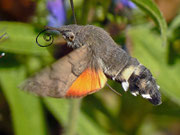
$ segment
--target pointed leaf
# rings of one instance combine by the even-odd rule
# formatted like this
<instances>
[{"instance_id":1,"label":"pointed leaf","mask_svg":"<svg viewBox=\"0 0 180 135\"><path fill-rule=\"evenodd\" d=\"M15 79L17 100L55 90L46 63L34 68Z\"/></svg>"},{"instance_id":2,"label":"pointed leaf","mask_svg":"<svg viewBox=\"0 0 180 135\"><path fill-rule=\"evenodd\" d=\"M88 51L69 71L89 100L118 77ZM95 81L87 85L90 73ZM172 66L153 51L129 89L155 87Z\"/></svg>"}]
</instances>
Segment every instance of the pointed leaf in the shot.
<instances>
[{"instance_id":1,"label":"pointed leaf","mask_svg":"<svg viewBox=\"0 0 180 135\"><path fill-rule=\"evenodd\" d=\"M0 27L3 31L7 33L8 37L7 39L2 42L1 42L0 46L0 50L3 51L13 53L24 54L28 54L45 55L49 55L47 48L39 47L36 43L36 37L38 33L36 32L35 31L35 27L34 27L30 24L21 23L17 22L0 22Z\"/></svg>"},{"instance_id":2,"label":"pointed leaf","mask_svg":"<svg viewBox=\"0 0 180 135\"><path fill-rule=\"evenodd\" d=\"M151 0L132 0L134 3L148 14L150 15L155 22L160 28L162 36L163 43L161 44L166 45L167 39L167 33L166 35L167 26L166 22L162 15L162 14L155 3Z\"/></svg>"},{"instance_id":3,"label":"pointed leaf","mask_svg":"<svg viewBox=\"0 0 180 135\"><path fill-rule=\"evenodd\" d=\"M24 68L22 67L18 67L16 68L0 68L0 82L2 89L3 92L8 103L10 108L13 125L15 134L18 135L44 135L46 134L45 123L42 110L42 107L38 98L24 92L18 89L17 86L24 80L25 76Z\"/></svg>"}]
</instances>

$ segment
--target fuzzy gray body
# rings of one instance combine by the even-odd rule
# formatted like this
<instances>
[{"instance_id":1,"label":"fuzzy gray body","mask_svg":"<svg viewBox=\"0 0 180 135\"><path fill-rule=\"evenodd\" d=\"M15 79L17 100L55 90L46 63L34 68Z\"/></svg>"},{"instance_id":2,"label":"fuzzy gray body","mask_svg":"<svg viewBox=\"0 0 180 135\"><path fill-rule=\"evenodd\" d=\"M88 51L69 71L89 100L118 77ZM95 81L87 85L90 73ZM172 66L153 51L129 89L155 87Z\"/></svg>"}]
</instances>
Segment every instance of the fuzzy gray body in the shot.
<instances>
[{"instance_id":1,"label":"fuzzy gray body","mask_svg":"<svg viewBox=\"0 0 180 135\"><path fill-rule=\"evenodd\" d=\"M147 68L139 63L137 59L130 56L123 50L114 41L109 35L108 33L101 28L91 25L82 26L74 25L69 25L64 27L72 27L72 32L74 32L75 36L74 43L71 44L71 46L75 45L75 48L82 47L80 46L87 45L89 49L89 50L92 55L93 59L97 61L98 67L100 65L107 77L121 83L126 83L125 87L129 87L130 91L134 96L139 95L147 99L152 103L156 105L160 104L161 102L161 96L159 91L159 87L156 83L156 82L151 73Z\"/></svg>"},{"instance_id":2,"label":"fuzzy gray body","mask_svg":"<svg viewBox=\"0 0 180 135\"><path fill-rule=\"evenodd\" d=\"M47 27L46 26L47 30L54 30L59 31L67 42L67 45L76 50L69 54L71 57L66 56L61 60L57 61L54 65L55 68L59 63L65 63L63 68L61 68L61 72L58 68L54 71L50 69L48 73L50 75L53 73L59 72L60 73L56 76L62 79L59 75L66 74L71 75L71 74L75 75L75 71L81 71L76 74L76 77L83 72L78 69L85 69L90 66L96 69L102 69L105 75L109 78L116 81L121 83L125 91L127 91L129 87L131 93L135 96L140 95L144 98L148 99L152 104L157 105L161 103L161 97L158 86L155 81L155 80L152 76L151 72L144 66L139 63L137 59L130 56L123 50L114 41L109 35L108 33L101 28L91 25L82 26L76 25L67 25L59 28ZM34 77L29 79L29 82L24 85L22 89L32 89L31 91L40 94L38 95L43 95L41 91L37 90L43 88L42 84L40 84L41 80L44 80L39 77L43 75L37 75ZM35 83L39 81L39 86L34 87L37 89L33 89L31 83ZM73 80L68 81L69 77L65 77L67 82L70 82L65 86L69 87L71 83L72 85ZM68 89L64 89L63 94L59 94L59 97L63 97ZM82 61L86 61L86 64L77 64ZM74 56L78 58L74 58L74 64L71 62ZM56 96L49 94L43 94L46 95L56 97ZM77 57L76 55L77 51L79 53L77 55L82 57ZM49 83L51 80L48 76ZM65 68L70 70L67 72ZM49 90L45 90L49 92ZM41 72L45 73L44 71Z\"/></svg>"}]
</instances>

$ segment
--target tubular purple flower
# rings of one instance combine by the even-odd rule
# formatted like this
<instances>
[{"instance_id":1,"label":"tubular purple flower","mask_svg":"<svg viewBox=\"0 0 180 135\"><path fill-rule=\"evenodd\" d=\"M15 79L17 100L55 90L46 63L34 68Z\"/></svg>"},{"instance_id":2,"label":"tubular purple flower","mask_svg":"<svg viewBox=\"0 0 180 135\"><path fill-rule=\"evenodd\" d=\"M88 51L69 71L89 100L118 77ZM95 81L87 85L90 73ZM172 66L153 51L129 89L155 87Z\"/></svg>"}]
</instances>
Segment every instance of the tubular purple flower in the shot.
<instances>
[{"instance_id":1,"label":"tubular purple flower","mask_svg":"<svg viewBox=\"0 0 180 135\"><path fill-rule=\"evenodd\" d=\"M60 27L61 26L65 23L66 19L66 14L64 5L63 0L48 0L47 3L47 8L49 12L48 21L48 26L56 27Z\"/></svg>"},{"instance_id":2,"label":"tubular purple flower","mask_svg":"<svg viewBox=\"0 0 180 135\"><path fill-rule=\"evenodd\" d=\"M130 1L132 0L114 0L116 4L116 5L120 5L119 4L123 6L123 7L132 8L136 8L136 5L132 2Z\"/></svg>"},{"instance_id":3,"label":"tubular purple flower","mask_svg":"<svg viewBox=\"0 0 180 135\"><path fill-rule=\"evenodd\" d=\"M130 1L132 0L120 0L121 3L125 6L129 8L135 8L136 7L134 3L132 2Z\"/></svg>"}]
</instances>

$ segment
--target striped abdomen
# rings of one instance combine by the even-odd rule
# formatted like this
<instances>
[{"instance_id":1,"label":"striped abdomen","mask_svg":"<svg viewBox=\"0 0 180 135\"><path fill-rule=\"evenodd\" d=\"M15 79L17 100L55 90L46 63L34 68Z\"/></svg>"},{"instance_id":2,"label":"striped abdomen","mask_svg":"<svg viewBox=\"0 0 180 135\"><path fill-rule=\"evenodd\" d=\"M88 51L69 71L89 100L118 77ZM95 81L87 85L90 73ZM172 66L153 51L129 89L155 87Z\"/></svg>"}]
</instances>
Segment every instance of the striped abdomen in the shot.
<instances>
[{"instance_id":1,"label":"striped abdomen","mask_svg":"<svg viewBox=\"0 0 180 135\"><path fill-rule=\"evenodd\" d=\"M116 49L118 50L114 51L113 55L111 55L111 59L109 59L106 65L105 72L107 76L116 81L121 83L124 90L127 91L129 87L131 93L135 96L140 95L144 98L148 99L151 103L155 105L159 105L161 102L161 96L159 91L159 87L156 83L156 82L151 73L147 68L138 62L138 60L130 56L124 51L121 49ZM111 62L112 64L110 65L109 63Z\"/></svg>"}]
</instances>

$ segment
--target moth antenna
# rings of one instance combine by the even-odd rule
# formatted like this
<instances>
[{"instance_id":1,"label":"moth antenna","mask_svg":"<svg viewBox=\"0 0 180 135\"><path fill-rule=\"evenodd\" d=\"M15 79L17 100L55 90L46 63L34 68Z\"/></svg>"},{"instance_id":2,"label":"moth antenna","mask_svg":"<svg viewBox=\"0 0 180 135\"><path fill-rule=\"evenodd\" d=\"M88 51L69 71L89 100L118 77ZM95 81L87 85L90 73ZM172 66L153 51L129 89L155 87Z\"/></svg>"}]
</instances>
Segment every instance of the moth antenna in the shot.
<instances>
[{"instance_id":1,"label":"moth antenna","mask_svg":"<svg viewBox=\"0 0 180 135\"><path fill-rule=\"evenodd\" d=\"M111 90L115 93L120 96L122 96L121 93L118 92L114 89L107 83L106 82L106 86L110 88L110 90Z\"/></svg>"},{"instance_id":2,"label":"moth antenna","mask_svg":"<svg viewBox=\"0 0 180 135\"><path fill-rule=\"evenodd\" d=\"M54 41L54 37L53 37L52 33L48 33L48 30L50 29L45 29L39 33L36 38L36 44L41 47L46 47L52 45L53 41ZM43 38L46 42L51 42L49 44L43 45L38 42L38 40L39 36L43 33L44 33Z\"/></svg>"},{"instance_id":3,"label":"moth antenna","mask_svg":"<svg viewBox=\"0 0 180 135\"><path fill-rule=\"evenodd\" d=\"M73 15L75 25L76 24L77 24L75 13L74 8L73 0L70 0L71 7Z\"/></svg>"},{"instance_id":4,"label":"moth antenna","mask_svg":"<svg viewBox=\"0 0 180 135\"><path fill-rule=\"evenodd\" d=\"M54 30L58 31L56 28L45 26L45 29L38 34L36 38L36 44L41 47L47 47L51 45L52 45L53 41L54 43L54 38L52 34L51 33L47 33L48 30ZM38 39L41 34L44 33L45 32L44 36L43 34L43 39L47 42L51 42L49 44L43 45L38 42ZM77 24L76 17L75 16L74 7L73 0L70 0L70 2L72 10L74 21L75 24Z\"/></svg>"}]
</instances>

